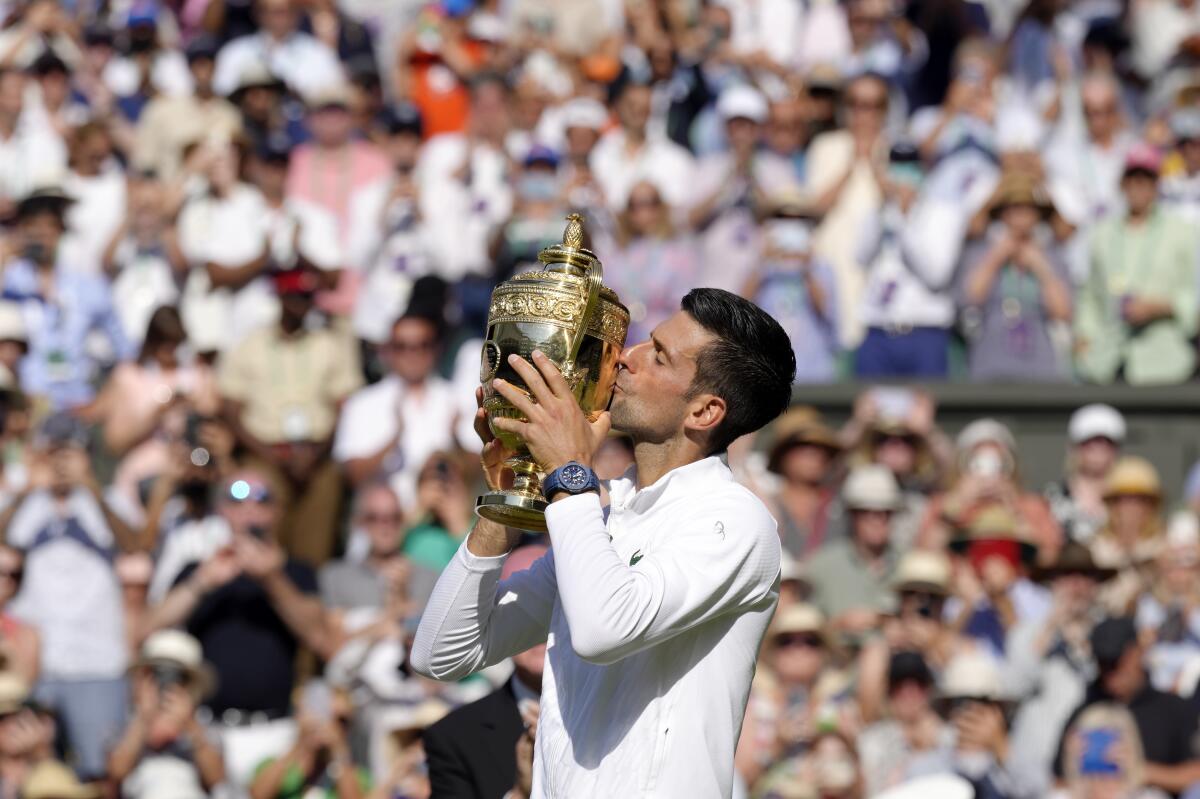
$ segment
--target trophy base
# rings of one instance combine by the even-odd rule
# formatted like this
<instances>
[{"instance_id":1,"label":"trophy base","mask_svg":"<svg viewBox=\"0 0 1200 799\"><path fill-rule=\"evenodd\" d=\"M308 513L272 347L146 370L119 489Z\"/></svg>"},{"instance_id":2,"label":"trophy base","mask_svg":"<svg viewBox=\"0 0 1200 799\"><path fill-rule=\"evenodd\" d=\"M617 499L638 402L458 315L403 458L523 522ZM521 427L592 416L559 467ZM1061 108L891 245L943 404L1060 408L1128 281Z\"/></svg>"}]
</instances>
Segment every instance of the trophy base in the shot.
<instances>
[{"instance_id":1,"label":"trophy base","mask_svg":"<svg viewBox=\"0 0 1200 799\"><path fill-rule=\"evenodd\" d=\"M531 497L527 495L502 491L494 491L477 498L475 513L482 518L510 527L537 533L547 533L547 527L544 512L548 504L544 499Z\"/></svg>"}]
</instances>

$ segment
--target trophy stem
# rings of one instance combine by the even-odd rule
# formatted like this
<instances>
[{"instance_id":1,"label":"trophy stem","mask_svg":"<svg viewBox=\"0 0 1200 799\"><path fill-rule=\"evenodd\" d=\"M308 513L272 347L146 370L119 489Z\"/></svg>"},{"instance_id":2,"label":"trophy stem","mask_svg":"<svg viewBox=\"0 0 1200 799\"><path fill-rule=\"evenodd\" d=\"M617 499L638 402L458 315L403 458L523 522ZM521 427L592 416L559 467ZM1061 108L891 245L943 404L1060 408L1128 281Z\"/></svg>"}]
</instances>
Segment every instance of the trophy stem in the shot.
<instances>
[{"instance_id":1,"label":"trophy stem","mask_svg":"<svg viewBox=\"0 0 1200 799\"><path fill-rule=\"evenodd\" d=\"M541 492L540 468L530 455L524 454L509 459L506 464L514 473L514 483L512 488L489 492L478 498L475 512L481 517L511 527L536 532L547 532L544 514L547 504Z\"/></svg>"}]
</instances>

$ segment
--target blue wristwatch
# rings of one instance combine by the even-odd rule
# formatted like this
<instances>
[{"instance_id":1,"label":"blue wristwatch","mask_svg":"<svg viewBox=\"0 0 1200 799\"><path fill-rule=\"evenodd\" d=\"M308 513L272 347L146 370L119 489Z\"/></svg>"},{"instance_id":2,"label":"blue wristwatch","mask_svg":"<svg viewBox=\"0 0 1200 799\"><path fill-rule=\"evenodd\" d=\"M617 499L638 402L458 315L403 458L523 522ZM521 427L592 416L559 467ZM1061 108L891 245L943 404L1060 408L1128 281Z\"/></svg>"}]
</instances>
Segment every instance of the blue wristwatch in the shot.
<instances>
[{"instance_id":1,"label":"blue wristwatch","mask_svg":"<svg viewBox=\"0 0 1200 799\"><path fill-rule=\"evenodd\" d=\"M556 493L561 492L574 495L589 491L598 491L600 487L599 479L592 469L575 461L570 461L546 475L542 483L543 493L547 500L552 500Z\"/></svg>"}]
</instances>

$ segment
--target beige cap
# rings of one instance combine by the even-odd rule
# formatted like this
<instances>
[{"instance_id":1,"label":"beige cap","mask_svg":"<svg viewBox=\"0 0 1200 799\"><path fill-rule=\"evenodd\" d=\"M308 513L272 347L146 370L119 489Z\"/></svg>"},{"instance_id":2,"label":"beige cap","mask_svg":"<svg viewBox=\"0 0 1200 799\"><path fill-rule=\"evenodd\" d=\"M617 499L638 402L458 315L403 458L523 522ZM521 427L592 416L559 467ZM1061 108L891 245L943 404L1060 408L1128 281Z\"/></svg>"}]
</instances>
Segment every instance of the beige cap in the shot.
<instances>
[{"instance_id":1,"label":"beige cap","mask_svg":"<svg viewBox=\"0 0 1200 799\"><path fill-rule=\"evenodd\" d=\"M874 464L855 467L848 476L842 490L843 501L849 510L895 511L899 509L902 503L901 493L895 477L890 470L883 466Z\"/></svg>"},{"instance_id":2,"label":"beige cap","mask_svg":"<svg viewBox=\"0 0 1200 799\"><path fill-rule=\"evenodd\" d=\"M895 591L920 591L943 595L948 594L951 576L951 563L944 553L925 550L912 550L905 554L898 563L892 586Z\"/></svg>"}]
</instances>

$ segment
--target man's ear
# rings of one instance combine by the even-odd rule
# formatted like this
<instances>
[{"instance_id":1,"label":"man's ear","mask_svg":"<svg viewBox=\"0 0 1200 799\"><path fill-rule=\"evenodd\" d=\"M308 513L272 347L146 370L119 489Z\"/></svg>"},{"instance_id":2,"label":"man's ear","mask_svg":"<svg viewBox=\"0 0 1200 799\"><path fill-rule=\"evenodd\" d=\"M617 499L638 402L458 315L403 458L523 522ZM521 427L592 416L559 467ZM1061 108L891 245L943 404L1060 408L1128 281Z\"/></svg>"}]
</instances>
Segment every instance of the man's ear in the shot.
<instances>
[{"instance_id":1,"label":"man's ear","mask_svg":"<svg viewBox=\"0 0 1200 799\"><path fill-rule=\"evenodd\" d=\"M718 427L724 419L726 414L726 403L724 399L716 395L708 393L700 393L689 403L684 420L684 430L694 431L708 435Z\"/></svg>"}]
</instances>

